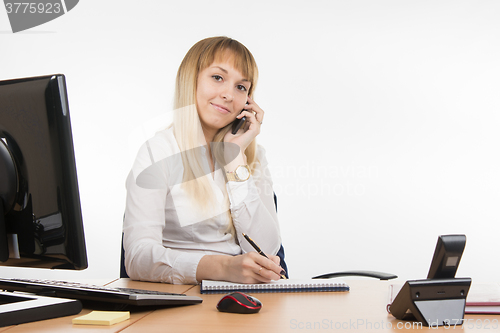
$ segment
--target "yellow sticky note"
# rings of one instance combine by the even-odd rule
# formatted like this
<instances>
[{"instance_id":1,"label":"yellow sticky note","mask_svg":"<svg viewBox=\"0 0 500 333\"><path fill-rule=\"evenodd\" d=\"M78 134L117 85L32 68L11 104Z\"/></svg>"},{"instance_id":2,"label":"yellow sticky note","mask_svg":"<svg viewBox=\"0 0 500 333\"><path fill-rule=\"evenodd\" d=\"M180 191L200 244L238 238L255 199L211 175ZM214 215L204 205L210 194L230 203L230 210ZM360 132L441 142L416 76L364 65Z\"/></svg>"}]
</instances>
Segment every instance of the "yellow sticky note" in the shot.
<instances>
[{"instance_id":1,"label":"yellow sticky note","mask_svg":"<svg viewBox=\"0 0 500 333\"><path fill-rule=\"evenodd\" d=\"M73 319L72 322L73 324L96 325L113 325L117 323L121 322L130 318L130 313L127 311L93 311L88 314Z\"/></svg>"}]
</instances>

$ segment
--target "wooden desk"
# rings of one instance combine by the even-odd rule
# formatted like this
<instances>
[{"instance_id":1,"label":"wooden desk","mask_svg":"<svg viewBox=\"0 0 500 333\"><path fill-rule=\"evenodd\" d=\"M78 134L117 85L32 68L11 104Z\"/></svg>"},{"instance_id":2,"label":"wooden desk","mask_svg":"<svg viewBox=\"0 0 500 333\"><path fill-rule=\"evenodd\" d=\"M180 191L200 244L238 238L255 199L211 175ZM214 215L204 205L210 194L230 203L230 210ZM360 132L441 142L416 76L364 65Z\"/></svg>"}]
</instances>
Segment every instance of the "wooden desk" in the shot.
<instances>
[{"instance_id":1,"label":"wooden desk","mask_svg":"<svg viewBox=\"0 0 500 333\"><path fill-rule=\"evenodd\" d=\"M186 294L201 296L204 300L202 304L181 308L176 308L157 310L125 329L124 333L164 332L167 330L173 332L215 332L230 331L259 333L270 332L309 332L313 331L366 332L392 332L396 331L413 332L431 331L484 332L500 331L500 316L465 316L469 321L467 325L447 328L441 327L437 329L419 326L417 323L400 321L391 316L386 310L388 298L388 286L392 282L362 279L362 280L347 280L352 290L348 292L272 293L257 293L251 294L263 302L263 309L258 313L249 315L221 313L216 310L216 304L224 294L199 295L199 285L188 290ZM485 330L484 325L488 319L490 324L490 329ZM496 327L492 321L496 319Z\"/></svg>"},{"instance_id":2,"label":"wooden desk","mask_svg":"<svg viewBox=\"0 0 500 333\"><path fill-rule=\"evenodd\" d=\"M72 318L88 313L91 309L86 309L78 315L8 327L0 328L1 333L30 332L122 332L126 333L175 332L220 332L231 331L259 333L304 332L396 332L500 332L500 316L484 315L465 316L466 324L462 326L450 327L428 328L412 322L399 321L387 313L388 287L391 282L370 279L346 280L352 290L348 292L272 293L257 293L251 294L263 302L263 308L259 313L248 315L221 313L216 310L216 304L224 294L199 295L199 286L189 286L139 282L122 279L108 285L112 286L157 290L199 296L203 298L203 303L189 306L159 309L152 311L132 312L130 320L111 326L71 325ZM488 329L484 326L489 323Z\"/></svg>"},{"instance_id":3,"label":"wooden desk","mask_svg":"<svg viewBox=\"0 0 500 333\"><path fill-rule=\"evenodd\" d=\"M91 309L84 309L77 315L69 316L18 325L5 327L0 327L0 332L5 333L33 332L62 333L73 331L81 333L114 332L119 332L129 326L134 324L147 316L153 312L152 310L131 313L130 319L120 323L110 326L80 325L72 325L72 319L86 314L92 311ZM133 288L162 291L174 293L184 293L194 286L176 285L153 283L132 281L128 279L121 279L110 283L104 284L108 286Z\"/></svg>"}]
</instances>

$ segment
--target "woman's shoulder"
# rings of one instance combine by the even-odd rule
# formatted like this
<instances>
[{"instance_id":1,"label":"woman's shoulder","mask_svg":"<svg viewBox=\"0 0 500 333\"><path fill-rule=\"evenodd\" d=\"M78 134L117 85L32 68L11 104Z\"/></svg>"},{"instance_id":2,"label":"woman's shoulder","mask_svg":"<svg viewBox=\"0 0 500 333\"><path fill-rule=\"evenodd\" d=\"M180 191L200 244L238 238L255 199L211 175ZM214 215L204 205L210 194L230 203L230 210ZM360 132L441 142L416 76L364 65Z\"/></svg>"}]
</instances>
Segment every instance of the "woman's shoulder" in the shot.
<instances>
[{"instance_id":1,"label":"woman's shoulder","mask_svg":"<svg viewBox=\"0 0 500 333\"><path fill-rule=\"evenodd\" d=\"M173 128L174 127L169 127L154 133L156 134L147 141L152 142L154 143L152 144L158 144L168 146L177 146L177 143L174 135Z\"/></svg>"},{"instance_id":2,"label":"woman's shoulder","mask_svg":"<svg viewBox=\"0 0 500 333\"><path fill-rule=\"evenodd\" d=\"M149 154L158 155L158 157L164 158L179 152L178 144L173 133L172 126L163 130L156 132L155 135L146 141L143 146L147 149Z\"/></svg>"},{"instance_id":3,"label":"woman's shoulder","mask_svg":"<svg viewBox=\"0 0 500 333\"><path fill-rule=\"evenodd\" d=\"M179 149L171 128L167 128L158 132L152 137L142 144L137 154L134 165L134 169L138 169L142 170L150 166L150 165L166 159L178 153Z\"/></svg>"}]
</instances>

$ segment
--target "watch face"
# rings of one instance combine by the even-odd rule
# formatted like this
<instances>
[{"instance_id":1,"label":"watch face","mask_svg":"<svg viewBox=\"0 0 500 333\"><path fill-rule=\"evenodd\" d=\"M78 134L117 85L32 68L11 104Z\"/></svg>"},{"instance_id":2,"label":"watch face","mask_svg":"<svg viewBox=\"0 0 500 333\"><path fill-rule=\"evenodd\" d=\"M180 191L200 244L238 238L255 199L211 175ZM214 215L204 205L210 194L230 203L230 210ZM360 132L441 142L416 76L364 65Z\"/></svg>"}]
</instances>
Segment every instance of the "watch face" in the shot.
<instances>
[{"instance_id":1,"label":"watch face","mask_svg":"<svg viewBox=\"0 0 500 333\"><path fill-rule=\"evenodd\" d=\"M235 172L238 178L243 181L248 179L250 175L249 171L247 166L239 166L236 170Z\"/></svg>"}]
</instances>

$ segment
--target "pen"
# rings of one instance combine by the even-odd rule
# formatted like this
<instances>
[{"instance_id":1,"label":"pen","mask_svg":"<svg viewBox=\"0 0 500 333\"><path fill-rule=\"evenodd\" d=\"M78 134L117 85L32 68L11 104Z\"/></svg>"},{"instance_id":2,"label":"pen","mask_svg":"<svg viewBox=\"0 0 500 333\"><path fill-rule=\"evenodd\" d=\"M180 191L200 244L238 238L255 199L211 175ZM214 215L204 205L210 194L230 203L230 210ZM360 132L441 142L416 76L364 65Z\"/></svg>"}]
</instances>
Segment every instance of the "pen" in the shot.
<instances>
[{"instance_id":1,"label":"pen","mask_svg":"<svg viewBox=\"0 0 500 333\"><path fill-rule=\"evenodd\" d=\"M249 236L244 233L242 233L244 237L257 252L261 255L268 259L269 259L267 256L260 248ZM281 274L281 279L287 279L286 276L284 276L285 271L283 269L280 274Z\"/></svg>"}]
</instances>

